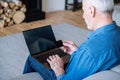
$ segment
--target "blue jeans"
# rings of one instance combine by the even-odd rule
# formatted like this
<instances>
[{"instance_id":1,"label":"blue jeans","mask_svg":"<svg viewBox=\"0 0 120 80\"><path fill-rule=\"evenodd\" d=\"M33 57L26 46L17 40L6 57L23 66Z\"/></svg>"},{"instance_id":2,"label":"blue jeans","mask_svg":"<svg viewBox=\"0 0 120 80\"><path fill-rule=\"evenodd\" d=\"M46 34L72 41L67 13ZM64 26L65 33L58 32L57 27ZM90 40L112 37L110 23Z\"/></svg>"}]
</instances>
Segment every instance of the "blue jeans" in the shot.
<instances>
[{"instance_id":1,"label":"blue jeans","mask_svg":"<svg viewBox=\"0 0 120 80\"><path fill-rule=\"evenodd\" d=\"M26 63L24 69L23 74L33 72L37 72L41 75L44 80L56 80L56 76L54 72L54 71L48 69L44 67L41 63L36 60L31 56L28 56L28 60L27 58Z\"/></svg>"}]
</instances>

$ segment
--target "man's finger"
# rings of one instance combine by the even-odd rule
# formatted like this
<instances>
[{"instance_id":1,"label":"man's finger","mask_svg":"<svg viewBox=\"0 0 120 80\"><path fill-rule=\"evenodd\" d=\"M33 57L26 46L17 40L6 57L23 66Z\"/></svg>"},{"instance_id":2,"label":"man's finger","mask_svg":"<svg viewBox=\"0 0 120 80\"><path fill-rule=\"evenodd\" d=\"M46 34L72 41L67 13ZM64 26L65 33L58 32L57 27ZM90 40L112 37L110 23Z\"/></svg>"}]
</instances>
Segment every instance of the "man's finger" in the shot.
<instances>
[{"instance_id":1,"label":"man's finger","mask_svg":"<svg viewBox=\"0 0 120 80\"><path fill-rule=\"evenodd\" d=\"M63 46L68 46L72 44L67 43L63 43Z\"/></svg>"},{"instance_id":2,"label":"man's finger","mask_svg":"<svg viewBox=\"0 0 120 80\"><path fill-rule=\"evenodd\" d=\"M65 46L59 48L62 49L65 53L66 51L66 50Z\"/></svg>"},{"instance_id":3,"label":"man's finger","mask_svg":"<svg viewBox=\"0 0 120 80\"><path fill-rule=\"evenodd\" d=\"M49 58L52 62L53 58L52 55L51 57L50 55Z\"/></svg>"},{"instance_id":4,"label":"man's finger","mask_svg":"<svg viewBox=\"0 0 120 80\"><path fill-rule=\"evenodd\" d=\"M72 44L67 43L63 43L63 44L65 47L69 47L71 49L75 46Z\"/></svg>"},{"instance_id":5,"label":"man's finger","mask_svg":"<svg viewBox=\"0 0 120 80\"><path fill-rule=\"evenodd\" d=\"M50 65L51 64L51 60L49 59L47 59L47 61Z\"/></svg>"},{"instance_id":6,"label":"man's finger","mask_svg":"<svg viewBox=\"0 0 120 80\"><path fill-rule=\"evenodd\" d=\"M63 43L75 44L73 43L75 42L68 40L64 40Z\"/></svg>"},{"instance_id":7,"label":"man's finger","mask_svg":"<svg viewBox=\"0 0 120 80\"><path fill-rule=\"evenodd\" d=\"M56 58L60 60L61 58L60 59L59 55L55 55Z\"/></svg>"},{"instance_id":8,"label":"man's finger","mask_svg":"<svg viewBox=\"0 0 120 80\"><path fill-rule=\"evenodd\" d=\"M53 60L53 61L57 61L57 57L54 55L52 56Z\"/></svg>"}]
</instances>

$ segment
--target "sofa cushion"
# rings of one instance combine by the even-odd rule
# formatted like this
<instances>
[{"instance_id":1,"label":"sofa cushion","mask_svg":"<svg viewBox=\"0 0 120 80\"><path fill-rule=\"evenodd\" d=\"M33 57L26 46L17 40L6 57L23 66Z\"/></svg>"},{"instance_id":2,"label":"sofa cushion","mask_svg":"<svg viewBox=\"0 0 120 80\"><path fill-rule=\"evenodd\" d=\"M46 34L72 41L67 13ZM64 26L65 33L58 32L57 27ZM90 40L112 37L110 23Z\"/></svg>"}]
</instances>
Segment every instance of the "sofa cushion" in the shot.
<instances>
[{"instance_id":1,"label":"sofa cushion","mask_svg":"<svg viewBox=\"0 0 120 80\"><path fill-rule=\"evenodd\" d=\"M116 24L120 26L120 4L116 5L115 5L112 17L113 19L116 23Z\"/></svg>"},{"instance_id":2,"label":"sofa cushion","mask_svg":"<svg viewBox=\"0 0 120 80\"><path fill-rule=\"evenodd\" d=\"M28 73L14 78L10 79L11 80L43 80L43 78L36 72L31 72L33 73Z\"/></svg>"},{"instance_id":3,"label":"sofa cushion","mask_svg":"<svg viewBox=\"0 0 120 80\"><path fill-rule=\"evenodd\" d=\"M101 71L103 72L99 72L91 76L84 79L82 80L120 80L120 74L116 72L110 71Z\"/></svg>"},{"instance_id":4,"label":"sofa cushion","mask_svg":"<svg viewBox=\"0 0 120 80\"><path fill-rule=\"evenodd\" d=\"M29 54L28 48L27 47L22 33L18 33L16 34L15 34L3 37L0 37L0 80L8 80L13 77L17 76L22 75L24 66L26 59Z\"/></svg>"},{"instance_id":5,"label":"sofa cushion","mask_svg":"<svg viewBox=\"0 0 120 80\"><path fill-rule=\"evenodd\" d=\"M53 25L52 26L53 31L57 40L71 40L77 44L78 46L84 41L87 39L87 36L91 31L77 27L70 24L64 23L63 24Z\"/></svg>"},{"instance_id":6,"label":"sofa cushion","mask_svg":"<svg viewBox=\"0 0 120 80\"><path fill-rule=\"evenodd\" d=\"M120 73L120 65L117 66L111 69L113 71Z\"/></svg>"}]
</instances>

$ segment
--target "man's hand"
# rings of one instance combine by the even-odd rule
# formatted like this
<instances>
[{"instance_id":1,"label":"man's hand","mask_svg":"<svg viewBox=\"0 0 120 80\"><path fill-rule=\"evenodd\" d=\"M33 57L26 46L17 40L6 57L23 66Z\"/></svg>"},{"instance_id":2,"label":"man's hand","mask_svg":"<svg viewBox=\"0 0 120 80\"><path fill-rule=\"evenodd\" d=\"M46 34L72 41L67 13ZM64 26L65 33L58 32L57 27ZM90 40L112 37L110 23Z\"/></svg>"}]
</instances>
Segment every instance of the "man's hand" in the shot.
<instances>
[{"instance_id":1,"label":"man's hand","mask_svg":"<svg viewBox=\"0 0 120 80\"><path fill-rule=\"evenodd\" d=\"M77 46L74 42L70 41L63 41L63 48L61 49L65 50L63 51L71 55L73 52L77 50Z\"/></svg>"},{"instance_id":2,"label":"man's hand","mask_svg":"<svg viewBox=\"0 0 120 80\"><path fill-rule=\"evenodd\" d=\"M62 59L57 55L52 55L54 56L49 56L49 58L47 60L51 67L55 73L57 77L61 74L62 74L66 73L64 71L64 63Z\"/></svg>"}]
</instances>

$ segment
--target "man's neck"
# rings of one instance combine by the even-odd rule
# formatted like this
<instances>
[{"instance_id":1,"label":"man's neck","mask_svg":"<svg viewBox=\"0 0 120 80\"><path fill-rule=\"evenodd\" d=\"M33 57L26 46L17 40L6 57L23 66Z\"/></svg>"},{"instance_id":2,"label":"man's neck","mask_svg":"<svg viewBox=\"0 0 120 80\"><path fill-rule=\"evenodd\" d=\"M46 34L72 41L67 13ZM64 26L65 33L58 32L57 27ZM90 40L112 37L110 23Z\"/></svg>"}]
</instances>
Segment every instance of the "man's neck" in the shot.
<instances>
[{"instance_id":1,"label":"man's neck","mask_svg":"<svg viewBox=\"0 0 120 80\"><path fill-rule=\"evenodd\" d=\"M94 31L95 30L106 25L113 23L112 16L109 14L102 14L98 15L94 20L94 24L95 23L93 27Z\"/></svg>"}]
</instances>

